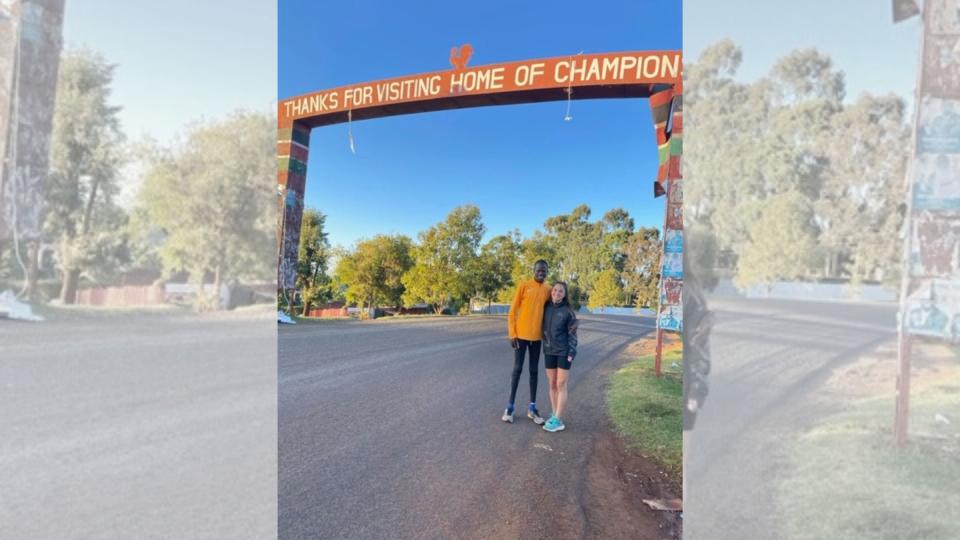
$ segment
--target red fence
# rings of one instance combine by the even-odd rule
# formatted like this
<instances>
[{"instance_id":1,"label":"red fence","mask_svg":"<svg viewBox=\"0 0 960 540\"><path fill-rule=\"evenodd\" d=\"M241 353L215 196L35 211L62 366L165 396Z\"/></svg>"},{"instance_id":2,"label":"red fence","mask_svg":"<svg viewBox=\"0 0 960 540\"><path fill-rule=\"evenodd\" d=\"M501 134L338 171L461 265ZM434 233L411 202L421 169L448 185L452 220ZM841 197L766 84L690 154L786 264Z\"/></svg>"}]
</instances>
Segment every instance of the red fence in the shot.
<instances>
[{"instance_id":1,"label":"red fence","mask_svg":"<svg viewBox=\"0 0 960 540\"><path fill-rule=\"evenodd\" d=\"M123 287L110 287L79 290L77 294L76 303L80 305L99 306L125 306L148 305L157 305L165 303L164 287L146 286L125 286Z\"/></svg>"},{"instance_id":2,"label":"red fence","mask_svg":"<svg viewBox=\"0 0 960 540\"><path fill-rule=\"evenodd\" d=\"M335 308L313 309L309 310L308 315L310 317L319 317L323 318L336 317L348 317L349 313L347 307L343 307L339 308Z\"/></svg>"}]
</instances>

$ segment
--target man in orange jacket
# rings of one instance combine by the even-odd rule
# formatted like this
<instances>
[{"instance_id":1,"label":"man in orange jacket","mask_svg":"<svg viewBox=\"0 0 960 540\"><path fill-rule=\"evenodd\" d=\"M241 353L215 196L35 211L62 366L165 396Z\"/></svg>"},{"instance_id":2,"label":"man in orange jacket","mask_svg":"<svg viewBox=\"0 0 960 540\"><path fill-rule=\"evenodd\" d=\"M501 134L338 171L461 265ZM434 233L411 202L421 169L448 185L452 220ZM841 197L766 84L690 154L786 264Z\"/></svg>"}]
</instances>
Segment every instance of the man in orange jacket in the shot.
<instances>
[{"instance_id":1,"label":"man in orange jacket","mask_svg":"<svg viewBox=\"0 0 960 540\"><path fill-rule=\"evenodd\" d=\"M538 425L542 425L545 421L539 414L536 404L539 358L541 349L542 325L544 306L550 298L551 287L544 282L548 271L547 261L539 260L534 264L533 279L522 282L518 285L508 316L508 337L515 352L514 366L512 374L510 399L502 417L503 422L514 422L514 406L517 389L523 366L525 353L529 350L529 373L530 401L526 415Z\"/></svg>"}]
</instances>

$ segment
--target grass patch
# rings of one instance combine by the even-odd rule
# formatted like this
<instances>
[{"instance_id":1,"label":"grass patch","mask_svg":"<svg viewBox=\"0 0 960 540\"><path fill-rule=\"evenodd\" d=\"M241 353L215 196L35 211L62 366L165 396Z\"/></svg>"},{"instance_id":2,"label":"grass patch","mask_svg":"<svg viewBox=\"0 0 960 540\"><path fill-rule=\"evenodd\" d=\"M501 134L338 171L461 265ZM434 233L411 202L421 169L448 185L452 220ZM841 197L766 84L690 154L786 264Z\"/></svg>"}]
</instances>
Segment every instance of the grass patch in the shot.
<instances>
[{"instance_id":1,"label":"grass patch","mask_svg":"<svg viewBox=\"0 0 960 540\"><path fill-rule=\"evenodd\" d=\"M656 459L673 473L678 474L682 472L682 370L668 369L673 363L682 364L682 352L678 350L664 351L662 360L663 374L658 378L654 372L654 355L646 355L626 365L612 375L608 392L608 411L616 429L626 441L628 446Z\"/></svg>"},{"instance_id":2,"label":"grass patch","mask_svg":"<svg viewBox=\"0 0 960 540\"><path fill-rule=\"evenodd\" d=\"M331 323L339 321L346 321L357 320L354 318L349 316L343 317L308 317L297 315L290 317L298 324L320 324Z\"/></svg>"},{"instance_id":3,"label":"grass patch","mask_svg":"<svg viewBox=\"0 0 960 540\"><path fill-rule=\"evenodd\" d=\"M98 306L33 303L31 307L33 313L41 316L48 320L88 320L157 315L163 316L180 315L191 315L191 310L185 307L171 304L167 304L144 306Z\"/></svg>"},{"instance_id":4,"label":"grass patch","mask_svg":"<svg viewBox=\"0 0 960 540\"><path fill-rule=\"evenodd\" d=\"M894 404L890 397L862 400L848 411L837 415L800 437L790 450L778 496L788 539L821 538L960 539L960 401L955 382L960 376L960 367L954 365L941 379L945 383L921 389L911 396L910 444L901 450L894 445L892 431ZM951 419L949 424L937 420L937 414Z\"/></svg>"}]
</instances>

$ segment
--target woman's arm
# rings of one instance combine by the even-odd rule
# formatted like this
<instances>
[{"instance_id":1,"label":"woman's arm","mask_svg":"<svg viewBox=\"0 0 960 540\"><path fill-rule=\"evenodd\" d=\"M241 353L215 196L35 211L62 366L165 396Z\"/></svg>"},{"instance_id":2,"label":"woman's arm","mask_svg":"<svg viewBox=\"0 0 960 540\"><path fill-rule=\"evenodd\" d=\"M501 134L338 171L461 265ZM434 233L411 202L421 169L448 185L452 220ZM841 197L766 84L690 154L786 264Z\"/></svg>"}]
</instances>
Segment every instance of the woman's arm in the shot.
<instances>
[{"instance_id":1,"label":"woman's arm","mask_svg":"<svg viewBox=\"0 0 960 540\"><path fill-rule=\"evenodd\" d=\"M570 316L567 329L568 335L568 357L571 358L576 357L578 341L577 333L578 327L578 320L573 310L569 309Z\"/></svg>"}]
</instances>

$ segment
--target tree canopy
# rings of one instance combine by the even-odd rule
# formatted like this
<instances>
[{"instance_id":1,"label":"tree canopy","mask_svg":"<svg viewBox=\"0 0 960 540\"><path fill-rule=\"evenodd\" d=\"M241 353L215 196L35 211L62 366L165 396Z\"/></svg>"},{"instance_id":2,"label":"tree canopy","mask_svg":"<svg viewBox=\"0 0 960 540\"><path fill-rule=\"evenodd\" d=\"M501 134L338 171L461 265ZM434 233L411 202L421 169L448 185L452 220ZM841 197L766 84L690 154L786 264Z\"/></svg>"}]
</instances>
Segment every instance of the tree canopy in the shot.
<instances>
[{"instance_id":1,"label":"tree canopy","mask_svg":"<svg viewBox=\"0 0 960 540\"><path fill-rule=\"evenodd\" d=\"M847 101L843 72L836 69L830 57L814 49L796 50L777 61L765 76L748 83L736 78L743 52L728 39L706 49L696 61L685 65L684 110L685 136L684 179L687 226L696 230L688 247L695 266L710 284L714 267L733 271L738 285L770 284L778 279L833 278L895 282L898 278L901 248L897 233L902 223L903 181L910 137L901 97L863 95Z\"/></svg>"},{"instance_id":2,"label":"tree canopy","mask_svg":"<svg viewBox=\"0 0 960 540\"><path fill-rule=\"evenodd\" d=\"M159 252L167 272L186 270L198 284L211 275L214 285L241 279L253 280L268 279L274 274L276 209L274 192L268 179L276 174L274 121L269 115L249 112L238 112L223 120L195 125L180 145L157 151L148 167L140 194L140 200L151 220L163 232L164 240Z\"/></svg>"}]
</instances>

